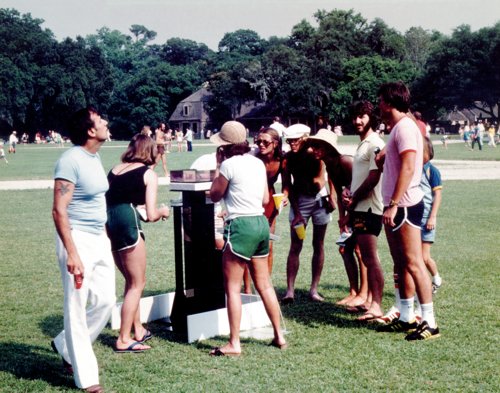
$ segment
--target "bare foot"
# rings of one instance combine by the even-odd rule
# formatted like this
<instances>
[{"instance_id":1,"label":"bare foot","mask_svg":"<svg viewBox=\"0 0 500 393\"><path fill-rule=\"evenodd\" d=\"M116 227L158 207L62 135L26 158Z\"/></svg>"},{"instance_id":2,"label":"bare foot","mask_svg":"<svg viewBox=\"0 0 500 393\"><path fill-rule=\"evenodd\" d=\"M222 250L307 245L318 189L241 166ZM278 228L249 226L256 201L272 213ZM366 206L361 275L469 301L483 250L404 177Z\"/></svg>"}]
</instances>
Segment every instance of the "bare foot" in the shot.
<instances>
[{"instance_id":1,"label":"bare foot","mask_svg":"<svg viewBox=\"0 0 500 393\"><path fill-rule=\"evenodd\" d=\"M361 298L358 294L357 296L353 298L350 302L345 304L346 306L351 307L355 307L366 303L366 298L362 297ZM367 306L368 309L369 305L369 303Z\"/></svg>"},{"instance_id":2,"label":"bare foot","mask_svg":"<svg viewBox=\"0 0 500 393\"><path fill-rule=\"evenodd\" d=\"M337 302L336 301L336 305L345 305L350 303L356 296L355 294L351 294Z\"/></svg>"},{"instance_id":3,"label":"bare foot","mask_svg":"<svg viewBox=\"0 0 500 393\"><path fill-rule=\"evenodd\" d=\"M323 302L324 300L324 298L316 292L310 292L309 297L310 300L314 302Z\"/></svg>"},{"instance_id":4,"label":"bare foot","mask_svg":"<svg viewBox=\"0 0 500 393\"><path fill-rule=\"evenodd\" d=\"M241 354L241 349L240 347L236 348L229 343L222 347L216 347L211 350L209 354L211 356L240 356Z\"/></svg>"}]
</instances>

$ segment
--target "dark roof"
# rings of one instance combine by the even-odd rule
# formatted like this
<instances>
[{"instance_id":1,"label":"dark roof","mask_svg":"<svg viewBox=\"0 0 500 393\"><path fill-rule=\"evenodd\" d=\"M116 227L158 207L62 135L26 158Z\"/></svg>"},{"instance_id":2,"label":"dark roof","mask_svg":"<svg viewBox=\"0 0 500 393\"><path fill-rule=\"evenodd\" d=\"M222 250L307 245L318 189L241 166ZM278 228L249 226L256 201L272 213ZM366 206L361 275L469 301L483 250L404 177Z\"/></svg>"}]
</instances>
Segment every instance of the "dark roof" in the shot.
<instances>
[{"instance_id":1,"label":"dark roof","mask_svg":"<svg viewBox=\"0 0 500 393\"><path fill-rule=\"evenodd\" d=\"M208 120L208 116L204 108L204 104L209 98L211 94L206 88L202 88L192 94L179 102L169 119L169 122L196 121L204 121ZM187 104L190 108L188 115L184 115L184 108Z\"/></svg>"}]
</instances>

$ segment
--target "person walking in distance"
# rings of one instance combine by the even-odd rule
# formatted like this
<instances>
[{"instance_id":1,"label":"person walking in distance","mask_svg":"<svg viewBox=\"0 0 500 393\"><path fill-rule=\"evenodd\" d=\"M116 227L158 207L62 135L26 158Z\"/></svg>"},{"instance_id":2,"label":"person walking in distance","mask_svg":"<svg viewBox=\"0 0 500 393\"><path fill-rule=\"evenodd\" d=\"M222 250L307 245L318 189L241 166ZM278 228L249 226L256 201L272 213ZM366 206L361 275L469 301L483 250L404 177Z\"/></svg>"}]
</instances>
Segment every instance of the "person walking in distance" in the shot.
<instances>
[{"instance_id":1,"label":"person walking in distance","mask_svg":"<svg viewBox=\"0 0 500 393\"><path fill-rule=\"evenodd\" d=\"M108 321L115 302L115 272L109 239L105 232L106 214L105 194L108 189L108 182L98 152L108 135L108 122L93 108L89 107L78 111L71 116L68 125L69 136L74 146L62 154L56 165L54 177L54 196L52 214L57 232L56 251L59 263L64 291L64 330L55 337L51 344L54 351L62 356L66 370L73 373L76 386L90 393L99 393L104 391L99 382L99 371L96 357L93 351L92 344Z\"/></svg>"}]
</instances>

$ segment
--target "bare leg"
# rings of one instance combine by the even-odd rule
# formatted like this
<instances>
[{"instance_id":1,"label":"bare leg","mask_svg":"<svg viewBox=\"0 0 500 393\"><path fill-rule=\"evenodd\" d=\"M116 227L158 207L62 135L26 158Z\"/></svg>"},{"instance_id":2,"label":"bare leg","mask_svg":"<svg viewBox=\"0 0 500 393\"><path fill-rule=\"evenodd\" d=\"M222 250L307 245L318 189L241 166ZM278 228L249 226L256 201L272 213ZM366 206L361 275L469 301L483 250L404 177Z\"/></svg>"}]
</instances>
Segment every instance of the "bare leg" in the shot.
<instances>
[{"instance_id":1,"label":"bare leg","mask_svg":"<svg viewBox=\"0 0 500 393\"><path fill-rule=\"evenodd\" d=\"M313 225L313 246L312 269L312 280L309 294L311 299L317 301L321 301L325 300L318 294L318 287L322 272L324 263L324 240L326 232L327 225Z\"/></svg>"},{"instance_id":2,"label":"bare leg","mask_svg":"<svg viewBox=\"0 0 500 393\"><path fill-rule=\"evenodd\" d=\"M252 294L251 278L248 266L246 266L244 271L243 282L243 292L246 294Z\"/></svg>"},{"instance_id":3,"label":"bare leg","mask_svg":"<svg viewBox=\"0 0 500 393\"><path fill-rule=\"evenodd\" d=\"M358 267L355 259L353 253L353 249L347 246L339 249L339 253L341 254L344 264L344 265L348 278L350 290L349 291L349 295L336 303L338 305L345 305L351 302L356 296L358 292L359 281L358 272Z\"/></svg>"},{"instance_id":4,"label":"bare leg","mask_svg":"<svg viewBox=\"0 0 500 393\"><path fill-rule=\"evenodd\" d=\"M403 286L402 290L403 298L408 298L414 295L415 290L416 290L420 303L425 304L432 303L432 285L423 260L422 252L421 231L417 228L405 223L398 232L400 232L402 246L405 257L405 275L403 281Z\"/></svg>"},{"instance_id":5,"label":"bare leg","mask_svg":"<svg viewBox=\"0 0 500 393\"><path fill-rule=\"evenodd\" d=\"M139 315L139 304L146 281L145 275L146 269L146 254L145 243L140 236L139 243L133 248L115 253L115 263L118 256L119 258L117 265L124 275L126 282L124 298L121 313L121 320L120 333L116 343L116 348L121 349L127 348L133 341L131 338L132 327L136 337L143 337L145 330L140 322ZM147 349L151 347L144 345L139 345L134 349Z\"/></svg>"},{"instance_id":6,"label":"bare leg","mask_svg":"<svg viewBox=\"0 0 500 393\"><path fill-rule=\"evenodd\" d=\"M223 263L224 285L227 298L227 308L230 331L230 335L229 342L219 349L225 354L241 354L240 335L241 311L242 307L240 290L244 272L244 270L247 265L243 260L233 254L228 247L223 253Z\"/></svg>"},{"instance_id":7,"label":"bare leg","mask_svg":"<svg viewBox=\"0 0 500 393\"><path fill-rule=\"evenodd\" d=\"M425 265L432 276L434 276L438 274L438 269L436 263L432 257L431 256L431 249L432 243L428 242L422 242L422 251Z\"/></svg>"},{"instance_id":8,"label":"bare leg","mask_svg":"<svg viewBox=\"0 0 500 393\"><path fill-rule=\"evenodd\" d=\"M375 316L381 316L382 314L381 304L384 284L383 274L377 251L377 238L375 235L363 234L357 236L358 243L361 251L362 259L367 268L368 281L371 295L371 301L368 305L368 309L366 314L371 314Z\"/></svg>"},{"instance_id":9,"label":"bare leg","mask_svg":"<svg viewBox=\"0 0 500 393\"><path fill-rule=\"evenodd\" d=\"M290 230L291 239L291 243L289 252L287 260L287 291L283 299L294 299L294 286L299 267L300 260L299 259L300 253L302 249L303 244L303 240L300 240L297 236L294 228L291 227Z\"/></svg>"},{"instance_id":10,"label":"bare leg","mask_svg":"<svg viewBox=\"0 0 500 393\"><path fill-rule=\"evenodd\" d=\"M268 267L264 258L252 258L250 265L250 271L257 291L261 297L265 308L273 327L274 336L274 340L273 342L279 346L284 346L286 342L280 328L280 310L275 291L271 284Z\"/></svg>"}]
</instances>

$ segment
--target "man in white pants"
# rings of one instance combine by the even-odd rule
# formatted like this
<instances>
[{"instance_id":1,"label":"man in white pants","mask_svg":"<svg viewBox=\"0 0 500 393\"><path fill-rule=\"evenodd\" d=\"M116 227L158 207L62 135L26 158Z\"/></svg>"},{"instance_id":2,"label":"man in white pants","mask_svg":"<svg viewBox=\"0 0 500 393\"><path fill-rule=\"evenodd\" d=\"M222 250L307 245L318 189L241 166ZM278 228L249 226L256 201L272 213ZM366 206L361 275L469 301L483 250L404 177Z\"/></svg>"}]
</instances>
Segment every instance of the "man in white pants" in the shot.
<instances>
[{"instance_id":1,"label":"man in white pants","mask_svg":"<svg viewBox=\"0 0 500 393\"><path fill-rule=\"evenodd\" d=\"M108 181L97 152L107 138L108 132L107 122L92 108L86 108L74 113L67 125L71 140L75 146L62 154L56 165L54 177L55 181L54 186L53 217L58 235L56 241L56 251L60 267L64 293L64 329L51 343L53 349L62 356L66 371L73 372L76 386L90 393L100 393L104 391L99 382L99 375L97 361L91 345L108 322L115 299L115 275L114 264L109 241L105 231L106 215L105 193L108 189Z\"/></svg>"}]
</instances>

